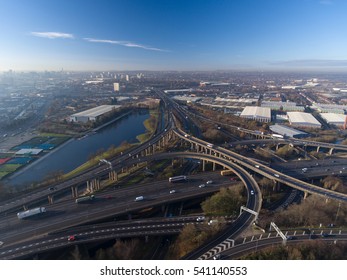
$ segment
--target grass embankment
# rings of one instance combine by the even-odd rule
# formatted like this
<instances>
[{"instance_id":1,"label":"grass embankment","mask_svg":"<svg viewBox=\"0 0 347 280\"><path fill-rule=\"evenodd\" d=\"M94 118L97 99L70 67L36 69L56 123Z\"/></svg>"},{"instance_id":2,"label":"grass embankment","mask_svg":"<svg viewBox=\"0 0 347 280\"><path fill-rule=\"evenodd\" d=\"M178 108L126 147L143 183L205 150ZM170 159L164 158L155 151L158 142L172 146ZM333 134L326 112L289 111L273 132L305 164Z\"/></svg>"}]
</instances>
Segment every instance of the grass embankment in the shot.
<instances>
[{"instance_id":1,"label":"grass embankment","mask_svg":"<svg viewBox=\"0 0 347 280\"><path fill-rule=\"evenodd\" d=\"M63 175L63 179L66 179L74 176L81 172L82 172L98 164L99 164L101 159L108 159L129 149L136 144L123 143L118 147L113 147L109 148L106 152L101 153L101 154L94 157L86 162L75 169L68 173Z\"/></svg>"},{"instance_id":2,"label":"grass embankment","mask_svg":"<svg viewBox=\"0 0 347 280\"><path fill-rule=\"evenodd\" d=\"M145 133L141 134L136 137L139 142L142 143L148 140L155 132L157 128L159 120L159 110L157 109L155 110L150 110L150 117L146 120L144 121L144 125L147 131Z\"/></svg>"}]
</instances>

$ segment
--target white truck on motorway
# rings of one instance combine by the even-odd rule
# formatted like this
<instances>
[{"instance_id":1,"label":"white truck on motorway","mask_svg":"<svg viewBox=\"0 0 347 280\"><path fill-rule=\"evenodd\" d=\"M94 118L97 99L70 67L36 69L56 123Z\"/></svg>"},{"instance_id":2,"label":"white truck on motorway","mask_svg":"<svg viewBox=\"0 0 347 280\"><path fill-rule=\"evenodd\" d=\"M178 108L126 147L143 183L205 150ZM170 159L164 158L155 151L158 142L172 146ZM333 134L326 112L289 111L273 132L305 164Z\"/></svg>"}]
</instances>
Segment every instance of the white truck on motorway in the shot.
<instances>
[{"instance_id":1,"label":"white truck on motorway","mask_svg":"<svg viewBox=\"0 0 347 280\"><path fill-rule=\"evenodd\" d=\"M84 196L76 198L75 203L79 203L86 202L94 200L95 196L94 195L90 195L88 196Z\"/></svg>"},{"instance_id":2,"label":"white truck on motorway","mask_svg":"<svg viewBox=\"0 0 347 280\"><path fill-rule=\"evenodd\" d=\"M39 207L31 209L25 211L19 212L17 214L18 219L22 220L23 219L36 215L46 212L46 208L44 207Z\"/></svg>"}]
</instances>

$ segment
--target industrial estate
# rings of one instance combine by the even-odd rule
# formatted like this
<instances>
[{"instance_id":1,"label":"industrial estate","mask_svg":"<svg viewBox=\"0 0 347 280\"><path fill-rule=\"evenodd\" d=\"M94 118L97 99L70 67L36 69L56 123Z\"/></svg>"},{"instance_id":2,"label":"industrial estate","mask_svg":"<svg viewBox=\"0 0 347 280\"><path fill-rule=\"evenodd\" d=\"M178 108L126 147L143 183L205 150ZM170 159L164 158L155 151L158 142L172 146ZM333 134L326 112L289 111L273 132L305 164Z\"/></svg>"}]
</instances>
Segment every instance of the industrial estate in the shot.
<instances>
[{"instance_id":1,"label":"industrial estate","mask_svg":"<svg viewBox=\"0 0 347 280\"><path fill-rule=\"evenodd\" d=\"M347 84L345 75L329 73L241 72L232 71L190 72L167 71L89 72L62 72L23 72L7 71L0 75L0 259L222 259L345 259L347 250Z\"/></svg>"}]
</instances>

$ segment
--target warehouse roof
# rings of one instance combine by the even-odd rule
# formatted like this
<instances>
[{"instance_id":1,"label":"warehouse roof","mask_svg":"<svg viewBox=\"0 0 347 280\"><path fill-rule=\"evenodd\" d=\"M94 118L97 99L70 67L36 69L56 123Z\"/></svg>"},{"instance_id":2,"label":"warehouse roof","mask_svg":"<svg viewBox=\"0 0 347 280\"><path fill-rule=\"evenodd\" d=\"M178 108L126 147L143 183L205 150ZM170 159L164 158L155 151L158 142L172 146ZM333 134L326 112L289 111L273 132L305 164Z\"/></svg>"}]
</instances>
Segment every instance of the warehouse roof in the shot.
<instances>
[{"instance_id":1,"label":"warehouse roof","mask_svg":"<svg viewBox=\"0 0 347 280\"><path fill-rule=\"evenodd\" d=\"M80 116L95 117L99 116L114 109L121 107L120 105L103 105L90 109L71 115L74 116Z\"/></svg>"},{"instance_id":2,"label":"warehouse roof","mask_svg":"<svg viewBox=\"0 0 347 280\"><path fill-rule=\"evenodd\" d=\"M242 112L240 116L242 117L251 116L263 118L271 118L271 109L266 107L248 106L246 106Z\"/></svg>"},{"instance_id":3,"label":"warehouse roof","mask_svg":"<svg viewBox=\"0 0 347 280\"><path fill-rule=\"evenodd\" d=\"M295 129L282 125L275 124L270 126L270 130L274 132L275 133L285 136L292 137L292 138L300 135L301 136L308 135L307 133L299 130Z\"/></svg>"},{"instance_id":4,"label":"warehouse roof","mask_svg":"<svg viewBox=\"0 0 347 280\"><path fill-rule=\"evenodd\" d=\"M344 123L346 118L346 115L342 114L330 113L320 113L321 117L325 119L328 123Z\"/></svg>"},{"instance_id":5,"label":"warehouse roof","mask_svg":"<svg viewBox=\"0 0 347 280\"><path fill-rule=\"evenodd\" d=\"M310 113L298 112L288 112L287 114L289 118L290 123L294 124L298 123L301 124L305 124L312 125L321 126L320 122L311 114Z\"/></svg>"},{"instance_id":6,"label":"warehouse roof","mask_svg":"<svg viewBox=\"0 0 347 280\"><path fill-rule=\"evenodd\" d=\"M19 155L23 155L28 154L33 155L37 155L43 151L42 149L21 149L14 154Z\"/></svg>"}]
</instances>

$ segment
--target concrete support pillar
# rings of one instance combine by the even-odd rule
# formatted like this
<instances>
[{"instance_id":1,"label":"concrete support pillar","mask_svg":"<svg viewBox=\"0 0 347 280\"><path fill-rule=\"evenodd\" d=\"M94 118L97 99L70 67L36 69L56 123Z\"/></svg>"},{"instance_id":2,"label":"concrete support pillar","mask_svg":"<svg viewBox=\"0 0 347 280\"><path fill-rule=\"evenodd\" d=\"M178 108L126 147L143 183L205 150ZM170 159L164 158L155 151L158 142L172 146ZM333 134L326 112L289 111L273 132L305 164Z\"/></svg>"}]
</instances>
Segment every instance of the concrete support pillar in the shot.
<instances>
[{"instance_id":1,"label":"concrete support pillar","mask_svg":"<svg viewBox=\"0 0 347 280\"><path fill-rule=\"evenodd\" d=\"M109 174L109 180L113 182L117 181L118 179L118 175L116 171L110 171Z\"/></svg>"},{"instance_id":2,"label":"concrete support pillar","mask_svg":"<svg viewBox=\"0 0 347 280\"><path fill-rule=\"evenodd\" d=\"M329 155L332 155L334 148L331 148L329 151Z\"/></svg>"},{"instance_id":3,"label":"concrete support pillar","mask_svg":"<svg viewBox=\"0 0 347 280\"><path fill-rule=\"evenodd\" d=\"M205 171L205 168L206 162L207 161L203 160L203 164L202 171Z\"/></svg>"},{"instance_id":4,"label":"concrete support pillar","mask_svg":"<svg viewBox=\"0 0 347 280\"><path fill-rule=\"evenodd\" d=\"M318 146L316 152L318 153L320 149L320 146Z\"/></svg>"},{"instance_id":5,"label":"concrete support pillar","mask_svg":"<svg viewBox=\"0 0 347 280\"><path fill-rule=\"evenodd\" d=\"M72 198L78 197L78 187L76 186L72 186L71 189L72 194ZM87 189L88 187L89 182L87 180Z\"/></svg>"},{"instance_id":6,"label":"concrete support pillar","mask_svg":"<svg viewBox=\"0 0 347 280\"><path fill-rule=\"evenodd\" d=\"M184 202L182 201L180 205L179 214L181 217L182 213L184 206Z\"/></svg>"},{"instance_id":7,"label":"concrete support pillar","mask_svg":"<svg viewBox=\"0 0 347 280\"><path fill-rule=\"evenodd\" d=\"M86 185L87 192L90 192L91 190L91 184L88 180L86 183L87 187Z\"/></svg>"},{"instance_id":8,"label":"concrete support pillar","mask_svg":"<svg viewBox=\"0 0 347 280\"><path fill-rule=\"evenodd\" d=\"M213 162L213 171L217 170L216 169L216 164L217 163Z\"/></svg>"},{"instance_id":9,"label":"concrete support pillar","mask_svg":"<svg viewBox=\"0 0 347 280\"><path fill-rule=\"evenodd\" d=\"M53 204L54 202L53 196L51 195L49 195L48 198L48 202L49 204Z\"/></svg>"},{"instance_id":10,"label":"concrete support pillar","mask_svg":"<svg viewBox=\"0 0 347 280\"><path fill-rule=\"evenodd\" d=\"M100 180L96 179L93 179L89 184L89 192L93 193L94 192L100 189ZM88 188L88 183L87 185L87 190Z\"/></svg>"},{"instance_id":11,"label":"concrete support pillar","mask_svg":"<svg viewBox=\"0 0 347 280\"><path fill-rule=\"evenodd\" d=\"M308 192L304 192L304 199L306 199L308 195Z\"/></svg>"}]
</instances>

